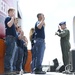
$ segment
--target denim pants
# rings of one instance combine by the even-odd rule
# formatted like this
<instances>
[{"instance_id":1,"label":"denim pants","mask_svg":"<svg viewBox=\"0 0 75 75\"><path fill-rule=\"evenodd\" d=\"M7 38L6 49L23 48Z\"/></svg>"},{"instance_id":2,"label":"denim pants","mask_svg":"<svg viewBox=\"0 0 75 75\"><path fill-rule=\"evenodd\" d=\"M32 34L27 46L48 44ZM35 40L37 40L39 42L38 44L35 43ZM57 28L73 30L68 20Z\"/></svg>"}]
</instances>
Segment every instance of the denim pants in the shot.
<instances>
[{"instance_id":1,"label":"denim pants","mask_svg":"<svg viewBox=\"0 0 75 75\"><path fill-rule=\"evenodd\" d=\"M45 47L45 43L44 39L42 39L38 38L37 40L36 38L36 42L32 50L33 51L32 54L33 52L32 56L33 56L31 67L32 65L32 72L33 70L34 69L41 71L42 69L42 63L44 55Z\"/></svg>"},{"instance_id":2,"label":"denim pants","mask_svg":"<svg viewBox=\"0 0 75 75\"><path fill-rule=\"evenodd\" d=\"M23 62L23 58L24 54L22 53L24 53L22 48L18 47L17 51L16 52L15 56L16 58L14 59L18 61L16 63L15 61L16 71L21 71ZM17 54L17 55L16 56L16 54Z\"/></svg>"},{"instance_id":3,"label":"denim pants","mask_svg":"<svg viewBox=\"0 0 75 75\"><path fill-rule=\"evenodd\" d=\"M24 68L27 60L28 54L27 46L26 48L24 45L23 50L24 51L23 54L24 54L23 58L23 62L22 67L24 71L25 69Z\"/></svg>"},{"instance_id":4,"label":"denim pants","mask_svg":"<svg viewBox=\"0 0 75 75\"><path fill-rule=\"evenodd\" d=\"M9 72L14 71L16 70L16 66L12 63L15 63L13 62L17 60L14 60L16 51L17 49L17 47L15 39L13 36L7 36L5 40L6 42L6 49L4 62L4 68L5 72Z\"/></svg>"}]
</instances>

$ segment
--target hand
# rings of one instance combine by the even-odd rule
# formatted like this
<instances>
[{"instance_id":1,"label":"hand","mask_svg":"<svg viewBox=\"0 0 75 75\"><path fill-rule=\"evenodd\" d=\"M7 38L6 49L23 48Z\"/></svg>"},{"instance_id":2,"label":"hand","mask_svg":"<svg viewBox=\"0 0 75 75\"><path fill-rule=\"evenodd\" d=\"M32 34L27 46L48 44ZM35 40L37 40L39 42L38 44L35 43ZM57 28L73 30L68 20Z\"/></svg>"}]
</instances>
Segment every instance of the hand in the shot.
<instances>
[{"instance_id":1,"label":"hand","mask_svg":"<svg viewBox=\"0 0 75 75\"><path fill-rule=\"evenodd\" d=\"M19 35L18 38L20 41L22 39L21 35Z\"/></svg>"},{"instance_id":2,"label":"hand","mask_svg":"<svg viewBox=\"0 0 75 75\"><path fill-rule=\"evenodd\" d=\"M55 31L55 35L58 35L60 33L56 32Z\"/></svg>"},{"instance_id":3,"label":"hand","mask_svg":"<svg viewBox=\"0 0 75 75\"><path fill-rule=\"evenodd\" d=\"M15 12L13 12L12 18L16 19L15 18Z\"/></svg>"},{"instance_id":4,"label":"hand","mask_svg":"<svg viewBox=\"0 0 75 75\"><path fill-rule=\"evenodd\" d=\"M59 29L61 30L61 27L59 25L58 28Z\"/></svg>"},{"instance_id":5,"label":"hand","mask_svg":"<svg viewBox=\"0 0 75 75\"><path fill-rule=\"evenodd\" d=\"M15 20L15 16L12 16L12 19Z\"/></svg>"},{"instance_id":6,"label":"hand","mask_svg":"<svg viewBox=\"0 0 75 75\"><path fill-rule=\"evenodd\" d=\"M45 22L44 21L43 26L45 26Z\"/></svg>"},{"instance_id":7,"label":"hand","mask_svg":"<svg viewBox=\"0 0 75 75\"><path fill-rule=\"evenodd\" d=\"M41 17L42 15L42 21L46 20L45 19L44 15L42 13Z\"/></svg>"}]
</instances>

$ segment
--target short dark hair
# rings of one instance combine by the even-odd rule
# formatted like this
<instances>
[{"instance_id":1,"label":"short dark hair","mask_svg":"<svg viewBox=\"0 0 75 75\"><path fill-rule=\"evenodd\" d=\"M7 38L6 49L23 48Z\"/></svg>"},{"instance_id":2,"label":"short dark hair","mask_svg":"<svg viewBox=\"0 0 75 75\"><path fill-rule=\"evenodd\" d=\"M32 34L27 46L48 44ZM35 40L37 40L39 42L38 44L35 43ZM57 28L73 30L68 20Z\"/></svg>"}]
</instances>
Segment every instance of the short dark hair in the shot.
<instances>
[{"instance_id":1,"label":"short dark hair","mask_svg":"<svg viewBox=\"0 0 75 75\"><path fill-rule=\"evenodd\" d=\"M8 8L8 13L11 11L15 11L15 9L11 8L9 10Z\"/></svg>"},{"instance_id":2,"label":"short dark hair","mask_svg":"<svg viewBox=\"0 0 75 75\"><path fill-rule=\"evenodd\" d=\"M38 19L41 14L42 16L42 13L38 13L37 16Z\"/></svg>"}]
</instances>

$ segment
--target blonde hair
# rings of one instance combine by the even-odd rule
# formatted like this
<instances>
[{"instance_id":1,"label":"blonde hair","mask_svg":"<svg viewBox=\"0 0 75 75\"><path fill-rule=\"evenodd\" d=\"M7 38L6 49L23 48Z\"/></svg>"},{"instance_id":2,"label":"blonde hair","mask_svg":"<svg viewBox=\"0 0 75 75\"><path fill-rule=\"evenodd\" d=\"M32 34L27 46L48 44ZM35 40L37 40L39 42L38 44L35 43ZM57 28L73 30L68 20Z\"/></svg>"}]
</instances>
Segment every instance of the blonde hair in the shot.
<instances>
[{"instance_id":1,"label":"blonde hair","mask_svg":"<svg viewBox=\"0 0 75 75\"><path fill-rule=\"evenodd\" d=\"M32 28L30 30L29 36L30 42L32 40L32 36L35 30L36 29Z\"/></svg>"}]
</instances>

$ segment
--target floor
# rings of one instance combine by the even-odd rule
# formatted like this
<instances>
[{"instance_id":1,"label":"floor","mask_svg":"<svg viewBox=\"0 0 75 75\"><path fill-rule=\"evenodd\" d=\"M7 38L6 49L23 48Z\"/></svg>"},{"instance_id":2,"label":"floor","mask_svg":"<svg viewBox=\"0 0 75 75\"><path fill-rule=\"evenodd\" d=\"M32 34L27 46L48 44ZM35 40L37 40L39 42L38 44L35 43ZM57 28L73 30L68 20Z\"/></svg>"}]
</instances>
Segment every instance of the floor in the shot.
<instances>
[{"instance_id":1,"label":"floor","mask_svg":"<svg viewBox=\"0 0 75 75\"><path fill-rule=\"evenodd\" d=\"M71 73L73 74L65 74L52 72L48 72L44 75L75 75L75 74ZM24 75L35 75L35 74L27 73L28 74L23 74ZM19 75L23 75L21 74L19 74ZM40 75L38 74L36 74L36 75ZM42 75L43 75L43 74L42 73Z\"/></svg>"}]
</instances>

